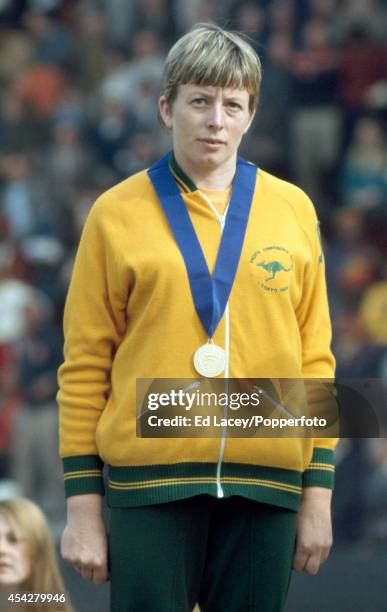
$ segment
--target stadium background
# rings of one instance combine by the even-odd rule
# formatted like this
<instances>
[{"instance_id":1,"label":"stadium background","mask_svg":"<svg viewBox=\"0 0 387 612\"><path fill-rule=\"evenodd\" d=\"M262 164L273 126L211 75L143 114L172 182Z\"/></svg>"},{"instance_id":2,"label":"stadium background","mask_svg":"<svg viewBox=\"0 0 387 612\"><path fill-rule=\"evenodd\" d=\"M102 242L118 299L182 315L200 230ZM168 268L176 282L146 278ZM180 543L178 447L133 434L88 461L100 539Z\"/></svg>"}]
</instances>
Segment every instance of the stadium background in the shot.
<instances>
[{"instance_id":1,"label":"stadium background","mask_svg":"<svg viewBox=\"0 0 387 612\"><path fill-rule=\"evenodd\" d=\"M303 187L314 201L321 223L339 376L387 379L387 47L387 2L382 0L222 0L0 0L0 496L21 492L35 500L45 510L58 539L64 521L64 508L60 464L56 456L56 369L62 357L61 317L75 251L86 215L96 197L114 183L143 168L167 150L170 140L158 123L156 110L162 62L169 46L195 22L211 20L246 33L263 61L264 75L258 116L243 146L242 154L266 169ZM287 611L386 612L387 528L387 442L383 440L343 440L338 450L337 487L334 505L336 541L330 561L314 580L300 575L293 579ZM73 570L63 569L76 611L83 612L107 610L107 590L82 583Z\"/></svg>"}]
</instances>

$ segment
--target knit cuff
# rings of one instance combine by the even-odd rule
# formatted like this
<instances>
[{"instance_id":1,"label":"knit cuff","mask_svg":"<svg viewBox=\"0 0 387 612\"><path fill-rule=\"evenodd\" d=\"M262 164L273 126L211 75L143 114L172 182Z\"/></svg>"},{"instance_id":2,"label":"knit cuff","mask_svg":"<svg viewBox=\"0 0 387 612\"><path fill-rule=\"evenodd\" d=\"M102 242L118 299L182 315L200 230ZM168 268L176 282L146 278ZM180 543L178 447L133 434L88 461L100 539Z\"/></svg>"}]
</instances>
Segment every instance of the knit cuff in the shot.
<instances>
[{"instance_id":1,"label":"knit cuff","mask_svg":"<svg viewBox=\"0 0 387 612\"><path fill-rule=\"evenodd\" d=\"M88 455L86 456L76 456L63 458L64 473L65 493L66 498L72 496L82 494L96 493L102 495L105 493L103 478L103 463L99 456L95 455Z\"/></svg>"},{"instance_id":2,"label":"knit cuff","mask_svg":"<svg viewBox=\"0 0 387 612\"><path fill-rule=\"evenodd\" d=\"M333 489L334 483L334 451L330 449L315 447L313 453L311 461L307 468L303 473L303 487L323 487Z\"/></svg>"}]
</instances>

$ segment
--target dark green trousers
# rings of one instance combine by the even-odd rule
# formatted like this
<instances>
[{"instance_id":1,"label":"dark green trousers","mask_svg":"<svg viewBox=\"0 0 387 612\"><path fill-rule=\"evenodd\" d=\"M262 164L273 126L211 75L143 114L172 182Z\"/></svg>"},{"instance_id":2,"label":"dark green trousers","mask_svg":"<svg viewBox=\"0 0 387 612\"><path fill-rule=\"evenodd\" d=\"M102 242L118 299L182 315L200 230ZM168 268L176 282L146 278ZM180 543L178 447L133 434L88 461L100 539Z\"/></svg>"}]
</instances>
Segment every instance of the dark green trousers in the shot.
<instances>
[{"instance_id":1,"label":"dark green trousers","mask_svg":"<svg viewBox=\"0 0 387 612\"><path fill-rule=\"evenodd\" d=\"M198 601L202 612L278 612L283 609L289 586L296 531L296 512L235 496L227 499L218 499L203 495L170 503L134 508L111 508L109 535L111 586L111 612L190 612Z\"/></svg>"}]
</instances>

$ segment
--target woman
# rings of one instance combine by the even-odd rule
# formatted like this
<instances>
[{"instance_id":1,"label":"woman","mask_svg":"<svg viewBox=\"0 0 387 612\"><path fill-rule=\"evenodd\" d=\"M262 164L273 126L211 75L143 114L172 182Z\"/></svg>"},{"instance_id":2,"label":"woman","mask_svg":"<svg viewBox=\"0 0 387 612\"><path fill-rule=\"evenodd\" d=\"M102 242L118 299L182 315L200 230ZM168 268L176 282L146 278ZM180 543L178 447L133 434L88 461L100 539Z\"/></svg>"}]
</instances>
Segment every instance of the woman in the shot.
<instances>
[{"instance_id":1,"label":"woman","mask_svg":"<svg viewBox=\"0 0 387 612\"><path fill-rule=\"evenodd\" d=\"M20 498L6 500L0 501L0 599L4 606L8 600L8 609L30 609L32 602L34 609L38 612L47 612L59 609L68 612L72 610L59 573L54 544L46 519L40 509L28 499Z\"/></svg>"},{"instance_id":2,"label":"woman","mask_svg":"<svg viewBox=\"0 0 387 612\"><path fill-rule=\"evenodd\" d=\"M335 440L323 439L227 438L223 430L218 438L194 438L164 436L169 439L136 436L136 379L197 379L204 383L212 378L272 378L333 377L334 360L330 350L330 329L323 264L314 209L307 197L296 187L274 177L237 156L239 144L252 123L258 102L261 75L260 62L252 48L238 35L208 24L193 29L173 46L166 60L159 110L163 123L172 132L173 151L160 161L109 190L94 205L85 226L75 265L65 311L65 361L60 370L61 445L68 502L68 523L62 539L62 556L87 579L99 584L108 578L108 538L101 511L103 462L109 465L108 502L111 508L109 538L112 611L121 612L132 610L191 610L197 601L204 612L251 610L277 611L284 607L292 567L314 575L327 557L331 542L330 504Z\"/></svg>"}]
</instances>

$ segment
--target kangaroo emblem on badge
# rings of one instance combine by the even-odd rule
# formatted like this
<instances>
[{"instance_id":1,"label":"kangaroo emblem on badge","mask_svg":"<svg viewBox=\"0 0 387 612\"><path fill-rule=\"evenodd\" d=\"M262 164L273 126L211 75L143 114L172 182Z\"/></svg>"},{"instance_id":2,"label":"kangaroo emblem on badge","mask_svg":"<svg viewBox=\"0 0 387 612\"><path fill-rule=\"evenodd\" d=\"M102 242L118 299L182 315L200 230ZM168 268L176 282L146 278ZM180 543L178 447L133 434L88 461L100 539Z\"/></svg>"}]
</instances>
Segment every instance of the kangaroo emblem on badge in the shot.
<instances>
[{"instance_id":1,"label":"kangaroo emblem on badge","mask_svg":"<svg viewBox=\"0 0 387 612\"><path fill-rule=\"evenodd\" d=\"M278 272L282 271L286 272L290 272L291 268L292 267L286 268L284 267L282 263L279 262L274 260L275 261L256 263L257 267L261 267L271 274L269 278L265 279L265 282L269 281L275 278L275 276Z\"/></svg>"},{"instance_id":2,"label":"kangaroo emblem on badge","mask_svg":"<svg viewBox=\"0 0 387 612\"><path fill-rule=\"evenodd\" d=\"M260 268L270 275L265 279L262 274L258 279L258 285L267 292L276 293L281 293L289 289L290 277L289 273L293 270L293 259L291 253L285 248L281 246L269 246L254 252L250 259L250 263L255 265L256 268ZM268 259L267 256L272 257L276 257L276 259ZM286 274L278 274L282 272Z\"/></svg>"}]
</instances>

